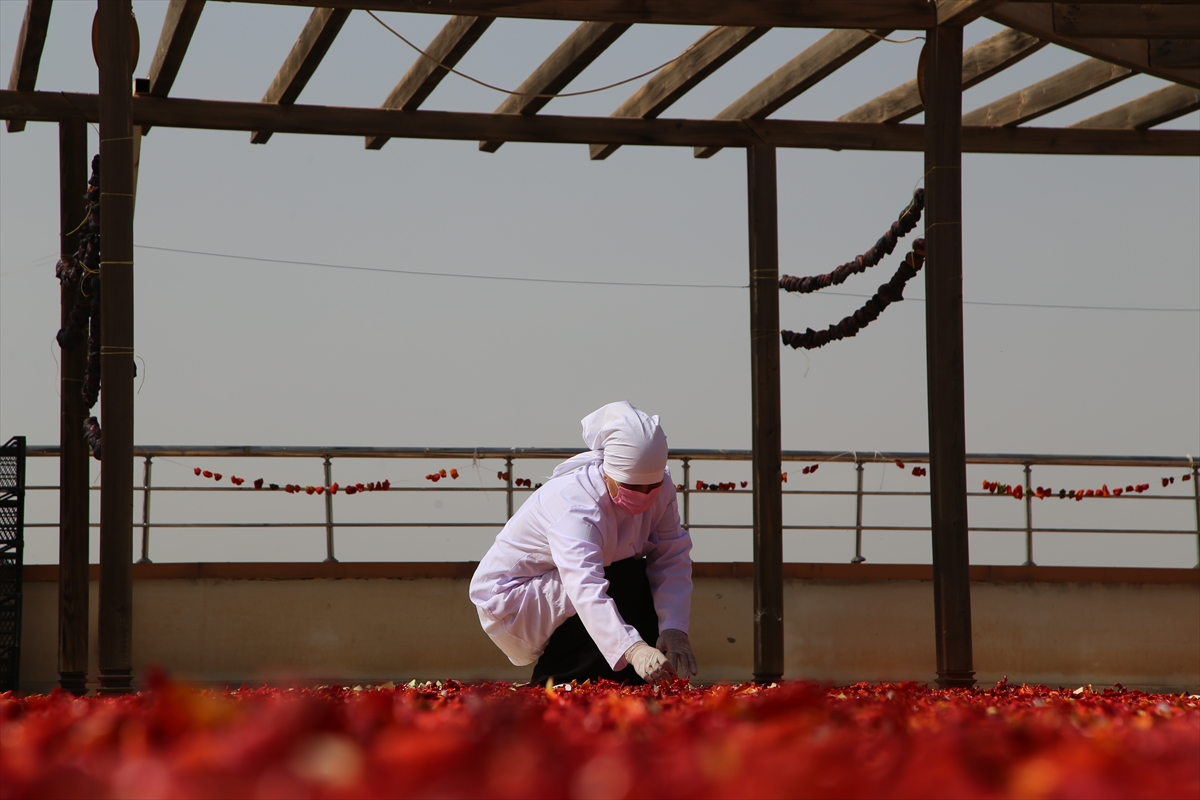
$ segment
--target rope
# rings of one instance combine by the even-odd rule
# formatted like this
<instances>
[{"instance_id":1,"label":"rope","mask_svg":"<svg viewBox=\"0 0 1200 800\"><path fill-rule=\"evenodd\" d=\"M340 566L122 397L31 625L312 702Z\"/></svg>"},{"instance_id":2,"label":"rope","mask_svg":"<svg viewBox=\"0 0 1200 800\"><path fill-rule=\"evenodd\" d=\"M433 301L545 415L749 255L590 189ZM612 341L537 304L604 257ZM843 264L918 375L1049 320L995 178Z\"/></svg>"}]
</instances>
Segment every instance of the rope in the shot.
<instances>
[{"instance_id":1,"label":"rope","mask_svg":"<svg viewBox=\"0 0 1200 800\"><path fill-rule=\"evenodd\" d=\"M384 22L369 9L365 12L387 30L426 59L430 60L439 67L460 77L486 88L512 96L550 99L580 96L601 92L624 85L648 76L681 59L697 45L704 37L686 49L679 55L647 71L626 79L600 87L581 91L552 94L523 92L506 89L490 84L459 71L430 55Z\"/></svg>"},{"instance_id":2,"label":"rope","mask_svg":"<svg viewBox=\"0 0 1200 800\"><path fill-rule=\"evenodd\" d=\"M884 42L902 44L910 43L919 40L925 40L926 36L915 36L905 39L894 39L877 34L874 32L866 29L864 32L877 39Z\"/></svg>"}]
</instances>

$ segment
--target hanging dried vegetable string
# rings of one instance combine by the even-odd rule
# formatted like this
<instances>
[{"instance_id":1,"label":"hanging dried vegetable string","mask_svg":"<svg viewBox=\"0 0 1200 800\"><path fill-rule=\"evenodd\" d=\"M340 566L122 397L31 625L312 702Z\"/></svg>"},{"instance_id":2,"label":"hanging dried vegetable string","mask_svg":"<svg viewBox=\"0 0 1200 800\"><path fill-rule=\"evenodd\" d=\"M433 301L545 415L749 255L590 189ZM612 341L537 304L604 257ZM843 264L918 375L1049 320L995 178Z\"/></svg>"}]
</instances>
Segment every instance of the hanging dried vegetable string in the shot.
<instances>
[{"instance_id":1,"label":"hanging dried vegetable string","mask_svg":"<svg viewBox=\"0 0 1200 800\"><path fill-rule=\"evenodd\" d=\"M889 282L880 286L876 294L852 315L845 317L838 323L818 332L810 328L804 333L782 330L781 335L783 344L796 348L815 349L823 346L830 341L851 337L878 317L891 303L903 301L903 291L906 284L922 267L925 256L925 239L918 239L913 242L913 247Z\"/></svg>"},{"instance_id":2,"label":"hanging dried vegetable string","mask_svg":"<svg viewBox=\"0 0 1200 800\"><path fill-rule=\"evenodd\" d=\"M87 363L81 389L81 393L88 410L95 406L100 389L101 372L100 363L101 334L100 311L100 215L99 154L92 159L92 170L87 190L87 214L80 226L79 244L74 255L61 258L56 266L56 276L62 285L75 293L75 300L66 327L59 330L56 338L61 347L66 347L78 341L86 329L87 333ZM84 433L95 460L101 458L99 421L92 415L84 422Z\"/></svg>"},{"instance_id":3,"label":"hanging dried vegetable string","mask_svg":"<svg viewBox=\"0 0 1200 800\"><path fill-rule=\"evenodd\" d=\"M912 200L888 230L869 251L825 274L805 277L800 277L784 275L780 278L779 285L781 289L791 292L810 293L835 285L841 285L850 275L860 273L875 265L886 255L892 254L899 240L912 231L921 218L924 198L924 188L919 188L914 191Z\"/></svg>"}]
</instances>

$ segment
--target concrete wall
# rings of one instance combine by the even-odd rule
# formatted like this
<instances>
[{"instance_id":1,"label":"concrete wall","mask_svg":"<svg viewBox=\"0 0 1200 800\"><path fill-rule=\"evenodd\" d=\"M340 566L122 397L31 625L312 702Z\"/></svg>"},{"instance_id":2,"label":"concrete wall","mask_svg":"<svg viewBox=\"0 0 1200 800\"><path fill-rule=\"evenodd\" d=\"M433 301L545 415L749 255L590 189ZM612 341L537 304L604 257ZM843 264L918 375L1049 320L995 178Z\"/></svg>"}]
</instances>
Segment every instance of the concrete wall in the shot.
<instances>
[{"instance_id":1,"label":"concrete wall","mask_svg":"<svg viewBox=\"0 0 1200 800\"><path fill-rule=\"evenodd\" d=\"M175 674L206 682L355 682L436 678L526 680L530 669L512 667L482 632L467 596L469 565L450 565L458 569L395 570L339 565L334 577L303 577L321 572L269 568L283 565L225 565L241 569L171 570L182 565L147 565L134 584L134 666L137 673L156 663ZM1090 570L1095 580L976 580L971 583L975 664L980 683L992 684L1006 674L1010 681L1072 686L1120 682L1128 687L1200 690L1200 575L1190 570L1156 570L1158 582L1117 581L1119 571ZM803 564L808 570L791 569L785 585L786 676L832 682L933 680L935 667L931 583L912 570ZM704 682L749 680L752 669L752 584L743 565L697 565L693 603L692 637ZM23 691L48 691L57 682L57 584L47 568L26 568L21 674ZM92 581L91 676L95 680L97 584Z\"/></svg>"}]
</instances>

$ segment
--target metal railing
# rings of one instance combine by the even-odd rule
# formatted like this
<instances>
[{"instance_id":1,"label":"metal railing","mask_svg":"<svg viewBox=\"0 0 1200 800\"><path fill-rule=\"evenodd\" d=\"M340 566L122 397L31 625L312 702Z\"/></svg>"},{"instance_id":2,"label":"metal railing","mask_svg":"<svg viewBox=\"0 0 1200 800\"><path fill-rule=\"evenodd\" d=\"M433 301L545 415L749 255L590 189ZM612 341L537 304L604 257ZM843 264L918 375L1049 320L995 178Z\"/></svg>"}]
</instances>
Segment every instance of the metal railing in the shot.
<instances>
[{"instance_id":1,"label":"metal railing","mask_svg":"<svg viewBox=\"0 0 1200 800\"><path fill-rule=\"evenodd\" d=\"M970 532L1023 533L1025 540L1025 565L1034 565L1034 534L1171 534L1196 536L1198 568L1200 564L1200 476L1192 459L1175 457L1001 454L967 454L967 465L1015 465L1023 468L1024 526L971 525ZM150 529L187 529L252 528L256 529L325 528L327 561L335 561L335 528L500 528L505 520L453 522L401 521L334 522L335 496L325 491L323 521L279 522L151 522L151 496L165 493L216 492L254 492L254 488L227 486L153 486L152 467L155 459L190 458L322 459L325 486L332 486L334 459L450 459L503 462L504 485L495 487L457 485L435 488L431 485L388 487L388 493L440 492L505 494L507 518L513 517L516 496L536 490L515 485L513 463L522 460L562 460L582 451L577 448L456 448L202 446L135 446L135 456L143 461L142 502L142 539L139 563L149 563ZM1034 522L1034 467L1121 467L1184 470L1191 476L1192 495L1123 494L1118 501L1189 502L1195 506L1195 526L1191 530L1177 529L1088 527L1037 527ZM854 531L855 553L851 563L863 563L863 532L929 532L929 525L869 525L864 522L864 499L887 497L929 497L929 491L870 490L864 487L864 469L866 465L897 462L927 466L929 454L911 452L871 453L820 451L783 451L784 473L796 473L788 464L852 463L856 469L854 489L804 489L783 485L784 496L854 496L856 511L854 524L783 524L784 531ZM750 530L751 524L692 522L693 495L748 495L753 487L713 491L716 486L695 487L690 478L694 462L751 462L752 450L681 449L671 451L671 460L682 466L681 515L684 526L690 530ZM28 458L58 458L57 446L28 446ZM58 527L58 522L26 522L27 529ZM57 491L57 484L29 485L27 491ZM985 491L968 491L968 497L994 496Z\"/></svg>"}]
</instances>

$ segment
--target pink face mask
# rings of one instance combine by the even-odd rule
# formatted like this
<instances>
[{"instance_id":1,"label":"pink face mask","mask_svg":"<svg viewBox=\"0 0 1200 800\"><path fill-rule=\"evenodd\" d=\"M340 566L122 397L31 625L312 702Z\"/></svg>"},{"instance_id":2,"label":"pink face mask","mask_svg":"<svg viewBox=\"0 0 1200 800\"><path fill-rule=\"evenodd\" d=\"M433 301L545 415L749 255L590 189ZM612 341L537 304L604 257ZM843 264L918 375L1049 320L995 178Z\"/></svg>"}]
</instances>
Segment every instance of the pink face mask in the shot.
<instances>
[{"instance_id":1,"label":"pink face mask","mask_svg":"<svg viewBox=\"0 0 1200 800\"><path fill-rule=\"evenodd\" d=\"M616 504L630 515L638 515L650 509L654 503L662 487L661 484L644 494L632 490L618 484L617 494L613 499Z\"/></svg>"}]
</instances>

